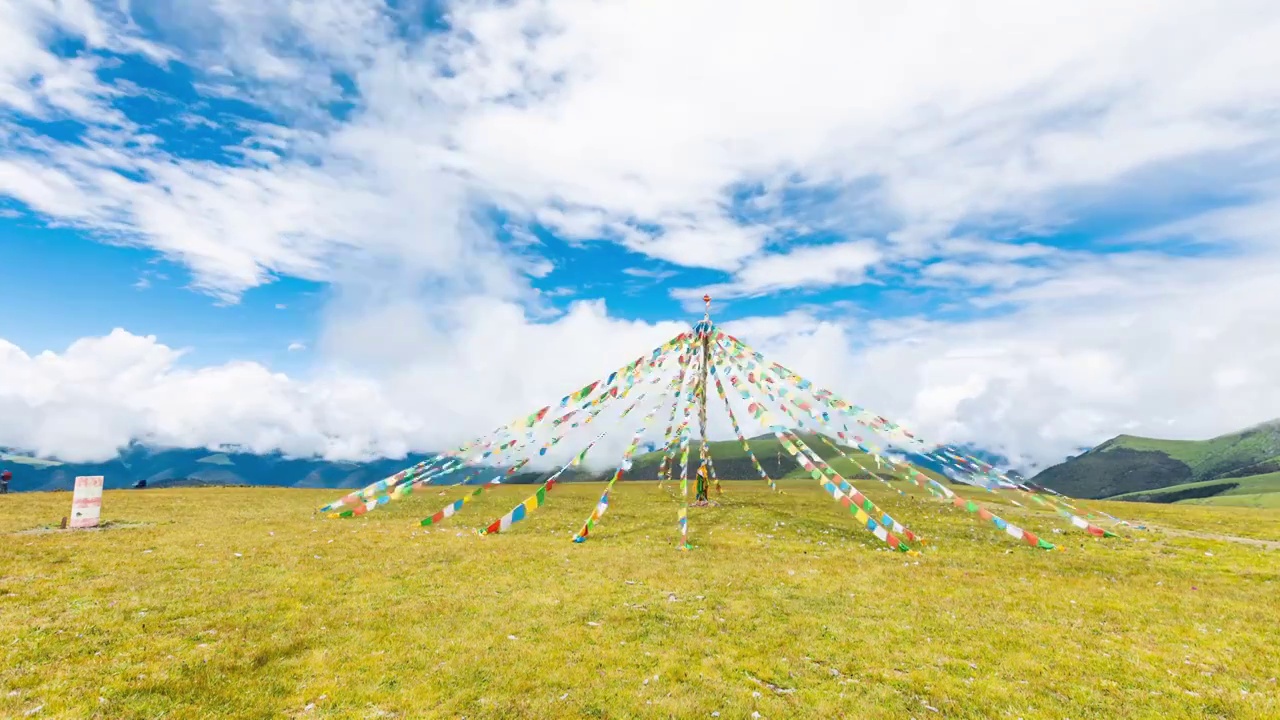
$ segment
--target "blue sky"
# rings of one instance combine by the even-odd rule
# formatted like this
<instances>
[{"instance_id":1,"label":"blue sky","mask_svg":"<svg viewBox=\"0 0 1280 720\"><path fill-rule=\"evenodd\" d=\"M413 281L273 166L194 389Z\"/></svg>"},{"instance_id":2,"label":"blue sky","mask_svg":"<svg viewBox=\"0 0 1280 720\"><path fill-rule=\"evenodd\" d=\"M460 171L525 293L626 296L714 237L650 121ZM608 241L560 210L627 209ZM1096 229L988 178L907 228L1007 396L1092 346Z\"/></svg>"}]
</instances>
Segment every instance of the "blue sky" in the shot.
<instances>
[{"instance_id":1,"label":"blue sky","mask_svg":"<svg viewBox=\"0 0 1280 720\"><path fill-rule=\"evenodd\" d=\"M190 363L215 364L238 358L260 361L284 369L300 367L298 359L289 357L288 344L313 339L325 293L325 285L286 278L253 291L232 305L191 290L190 272L147 249L103 244L73 229L48 227L38 219L24 216L4 219L0 224L6 241L0 254L5 271L6 314L0 322L0 335L29 350L62 350L79 338L106 334L117 327L162 337L167 343L191 349Z\"/></svg>"},{"instance_id":2,"label":"blue sky","mask_svg":"<svg viewBox=\"0 0 1280 720\"><path fill-rule=\"evenodd\" d=\"M1197 436L1280 414L1280 391L1261 369L1277 350L1228 319L1265 308L1277 265L1280 82L1271 77L1280 17L1265 4L1216 10L1211 29L1195 3L1117 10L1105 4L991 4L974 13L896 9L872 22L866 5L830 2L780 19L766 7L748 7L730 19L717 4L438 3L320 2L306 13L277 0L179 8L152 2L55 6L20 0L0 12L13 37L0 54L0 337L12 345L10 377L40 377L0 401L48 417L46 435L0 441L60 448L85 441L57 436L58 397L110 397L103 388L67 384L136 368L137 383L207 383L273 399L226 429L164 407L102 406L131 433L210 443L241 432L268 448L290 433L313 434L303 448L430 449L444 436L421 408L431 407L465 425L537 402L565 377L588 375L697 316L703 292L713 293L720 321L854 394L946 437L1041 459L1126 431ZM422 378L460 378L476 367L505 378L506 393L460 401ZM113 357L113 372L70 369L91 356ZM356 412L330 405L351 392L369 402ZM515 343L562 353L537 360ZM1187 347L1189 336L1212 338L1212 349ZM280 428L281 417L308 417L303 427Z\"/></svg>"}]
</instances>

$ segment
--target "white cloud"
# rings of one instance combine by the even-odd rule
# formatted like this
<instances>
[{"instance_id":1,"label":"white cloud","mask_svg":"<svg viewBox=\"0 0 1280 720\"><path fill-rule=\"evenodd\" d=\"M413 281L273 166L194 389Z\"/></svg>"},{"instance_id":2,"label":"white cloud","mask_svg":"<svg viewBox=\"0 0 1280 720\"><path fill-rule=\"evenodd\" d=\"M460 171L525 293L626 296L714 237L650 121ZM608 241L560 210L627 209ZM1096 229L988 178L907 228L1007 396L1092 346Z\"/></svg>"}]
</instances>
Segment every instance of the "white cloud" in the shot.
<instances>
[{"instance_id":1,"label":"white cloud","mask_svg":"<svg viewBox=\"0 0 1280 720\"><path fill-rule=\"evenodd\" d=\"M1058 277L1058 272L1055 268L1040 266L1030 266L1009 262L969 262L941 261L924 266L920 272L922 284L954 285L1005 288Z\"/></svg>"},{"instance_id":2,"label":"white cloud","mask_svg":"<svg viewBox=\"0 0 1280 720\"><path fill-rule=\"evenodd\" d=\"M387 37L386 57L363 91L375 107L346 124L313 125L307 110L335 99L326 89L309 85L304 79L331 84L330 70L255 48L294 22L314 41L351 43L322 54L354 72L370 64L377 44L361 44L370 32L379 32L376 15L353 10L349 3L334 3L295 16L289 4L275 4L244 15L233 14L259 5L218 6L232 14L207 29L220 29L246 50L237 61L266 63L260 100L297 123L296 127L244 122L254 135L239 148L240 165L176 156L159 137L144 135L105 101L114 91L91 73L79 72L74 95L50 97L15 94L24 113L39 115L47 107L84 118L93 124L80 143L59 143L20 125L6 126L0 136L0 192L51 218L104 234L113 240L152 247L191 269L196 285L227 300L280 274L336 282L387 263L419 276L450 280L454 287L512 295L524 293L519 272L544 272L545 263L511 261L472 221L466 201L467 185L448 164L443 119L430 119L438 104L426 97L402 107L378 106L379 82L394 85L404 63ZM41 32L89 32L66 18L38 13L19 3L15 31L28 42L0 60L0 74L69 73L85 60L58 57L43 49ZM133 48L130 31L97 15L88 5L78 8L107 39L99 43L123 52ZM192 62L206 51L199 46L188 49ZM36 88L48 96L48 81Z\"/></svg>"},{"instance_id":3,"label":"white cloud","mask_svg":"<svg viewBox=\"0 0 1280 720\"><path fill-rule=\"evenodd\" d=\"M0 104L25 118L75 117L90 127L75 143L40 135L27 124L0 120L0 191L49 219L157 250L190 269L199 288L228 300L281 274L335 284L312 380L300 382L245 362L187 371L162 343L122 333L83 341L63 353L30 356L5 344L0 372L0 441L69 456L102 455L134 436L174 444L242 442L256 448L348 455L434 448L512 416L653 346L679 327L618 321L590 302L551 322L527 280L552 270L517 222L533 218L574 241L608 241L664 262L726 273L713 295L735 297L861 282L868 271L909 291L913 282L990 292L980 303L1012 312L1006 319L974 322L823 323L804 313L738 322L742 334L797 369L947 439L972 440L1042 460L1126 428L1195 438L1279 414L1274 381L1276 281L1280 84L1280 8L1270 2L1056 3L996 2L962 8L926 3L803 2L779 14L776 4L566 0L460 3L452 7L453 32L429 37L394 26L397 13L374 1L125 4L160 32L148 42L122 12L82 2L44 3L0 3ZM95 74L101 56L60 57L47 45L61 31L99 51L181 58L198 69L204 93L249 101L278 122L250 124L236 164L191 156L124 117L112 102L121 91ZM1198 192L1238 198L1241 204L1129 232L1120 241L1149 244L1148 252L1102 255L1005 240L1132 205L1154 216ZM1173 234L1237 252L1223 259L1168 259L1157 243ZM474 217L492 204L509 213L520 241L505 248ZM343 81L356 87L351 112L336 118L326 108L344 95ZM812 232L834 236L826 246L793 246L792 239ZM186 119L187 133L233 119Z\"/></svg>"},{"instance_id":4,"label":"white cloud","mask_svg":"<svg viewBox=\"0 0 1280 720\"><path fill-rule=\"evenodd\" d=\"M673 270L659 270L640 267L629 267L622 270L624 274L637 278L651 280L655 282L661 282L670 278L677 274Z\"/></svg>"},{"instance_id":5,"label":"white cloud","mask_svg":"<svg viewBox=\"0 0 1280 720\"><path fill-rule=\"evenodd\" d=\"M796 288L822 288L857 285L864 282L866 271L880 260L881 254L874 243L869 241L852 241L829 245L805 246L784 252L761 255L749 261L735 273L731 282L707 287L704 292L718 298L732 298L763 295L781 290ZM699 301L704 293L703 289L677 289L672 295L689 302Z\"/></svg>"},{"instance_id":6,"label":"white cloud","mask_svg":"<svg viewBox=\"0 0 1280 720\"><path fill-rule=\"evenodd\" d=\"M11 344L0 341L0 426L4 444L76 461L108 459L133 438L164 446L198 447L230 442L263 452L277 448L300 455L357 456L366 453L404 453L403 437L413 431L415 422L393 411L375 384L351 376L308 384L300 383L257 364L242 362L190 370L177 365L182 353L157 342L154 337L140 337L118 329L106 337L80 339L63 352L28 355Z\"/></svg>"},{"instance_id":7,"label":"white cloud","mask_svg":"<svg viewBox=\"0 0 1280 720\"><path fill-rule=\"evenodd\" d=\"M289 454L355 459L384 455L399 456L411 449L446 449L547 404L648 352L683 329L676 323L654 325L609 319L600 303L582 303L553 323L532 324L517 305L492 301L469 300L438 314L425 314L420 303L384 306L336 318L322 343L327 360L308 381L296 380L256 363L240 362L190 369L178 362L183 354L155 339L117 330L105 337L81 339L61 353L30 354L0 339L0 444L76 461L106 459L134 438L161 446L195 447L234 443L262 453L278 448ZM432 348L431 353L386 352L385 341L394 335L405 347ZM455 313L487 320L453 327L436 326ZM616 459L630 431L617 430L609 441ZM602 340L582 344L584 337Z\"/></svg>"},{"instance_id":8,"label":"white cloud","mask_svg":"<svg viewBox=\"0 0 1280 720\"><path fill-rule=\"evenodd\" d=\"M482 28L456 62L456 86L491 88L488 98L514 92L519 102L472 102L458 135L477 175L535 207L552 201L598 214L599 225L634 217L663 227L689 217L704 238L686 240L678 254L666 243L632 245L664 259L731 270L742 259L736 242L720 249L729 191L745 182L778 189L791 175L835 186L868 182L883 210L899 217L903 237L944 236L959 222L1037 223L1058 221L1053 196L1087 186L1126 183L1126 174L1145 167L1207 157L1261 142L1276 145L1269 112L1280 100L1280 82L1259 70L1277 59L1264 42L1280 39L1276 8L1255 2L1210 8L1193 2L1152 5L989 3L962 11L903 3L888 9L857 3L805 3L781 16L767 3L738 3L731 15L715 2L564 2L488 6L458 16L462 28ZM698 253L703 244L716 246L717 266ZM705 53L707 37L716 37L714 55ZM524 30L529 42L504 42Z\"/></svg>"},{"instance_id":9,"label":"white cloud","mask_svg":"<svg viewBox=\"0 0 1280 720\"><path fill-rule=\"evenodd\" d=\"M288 345L287 350L290 352L298 352L302 351L306 349L306 344L299 342L293 342Z\"/></svg>"},{"instance_id":10,"label":"white cloud","mask_svg":"<svg viewBox=\"0 0 1280 720\"><path fill-rule=\"evenodd\" d=\"M0 169L0 188L43 213L154 247L192 267L201 286L229 297L281 274L341 282L344 267L406 262L421 274L505 285L547 266L510 259L471 228L469 209L476 198L543 221L576 238L603 239L672 263L737 273L796 223L789 212L805 189L831 191L837 202L804 210L822 228L852 208L892 224L890 254L935 254L957 224L1044 227L1066 219L1059 201L1085 187L1152 188L1129 177L1159 167L1162 185L1214 168L1237 169L1236 151L1278 148L1272 112L1280 106L1280 81L1268 72L1280 43L1280 11L1268 3L1126 5L996 2L962 12L930 6L811 2L780 16L770 3L739 3L729 17L718 2L581 2L456 3L446 34L402 33L397 12L374 0L312 3L305 12L275 0L171 8L144 2L132 11L149 19L172 52L142 40L123 15L75 2L56 12L26 1L7 5L10 47L0 64L11 85L36 73L76 79L8 92L21 113L66 112L111 125L125 122L108 102L112 91L76 58L58 58L43 47L54 27L116 52L175 53L297 127L262 125L240 168L173 156L162 143L129 144L135 133L95 133L84 146L54 143L14 130ZM340 122L324 110L342 94L334 73L346 75L359 91L354 112ZM746 222L733 209L736 190L756 186L764 191L744 206L765 214ZM716 37L716 54L706 54L706 37Z\"/></svg>"},{"instance_id":11,"label":"white cloud","mask_svg":"<svg viewBox=\"0 0 1280 720\"><path fill-rule=\"evenodd\" d=\"M681 330L682 323L649 324L611 319L600 302L581 302L553 322L535 322L515 304L469 298L443 308L408 299L351 306L331 318L319 348L322 363L309 381L293 379L250 362L189 370L178 364L180 353L152 339L118 331L105 338L84 339L62 353L31 355L0 342L0 443L76 459L100 459L133 437L168 445L241 444L255 449L350 458L451 446L546 404L644 353ZM820 320L804 313L730 321L724 327L775 360L851 400L915 428L928 441L968 441L1007 453L1021 465L1046 464L1120 432L1182 438L1206 438L1280 415L1280 319L1273 311L1279 266L1258 267L1246 274L1233 267L1172 266L1147 268L1155 293L1136 283L1078 298L1044 295L1010 317L969 323ZM601 422L596 429L614 428L596 456L603 463L617 458L634 425ZM730 436L718 399L712 401L714 438ZM762 430L739 418L750 435Z\"/></svg>"}]
</instances>

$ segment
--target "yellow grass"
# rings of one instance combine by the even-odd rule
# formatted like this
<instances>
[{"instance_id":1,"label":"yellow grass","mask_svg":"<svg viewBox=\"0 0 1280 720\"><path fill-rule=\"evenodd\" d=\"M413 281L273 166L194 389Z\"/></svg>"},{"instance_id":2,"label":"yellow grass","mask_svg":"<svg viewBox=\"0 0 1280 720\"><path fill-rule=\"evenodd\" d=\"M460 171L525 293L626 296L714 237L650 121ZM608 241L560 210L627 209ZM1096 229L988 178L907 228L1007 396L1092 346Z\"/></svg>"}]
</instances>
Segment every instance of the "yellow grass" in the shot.
<instances>
[{"instance_id":1,"label":"yellow grass","mask_svg":"<svg viewBox=\"0 0 1280 720\"><path fill-rule=\"evenodd\" d=\"M1129 539L1095 541L1048 514L1007 507L999 511L1068 549L1052 553L1029 549L958 510L870 485L865 490L931 540L920 559L886 551L813 484L789 480L780 496L755 483L728 483L722 507L691 511L693 552L675 551L675 503L652 483L622 484L598 532L583 546L567 541L594 504L601 486L559 486L545 505L507 534L480 539L472 532L528 496L530 487L501 487L428 533L415 522L460 494L419 494L357 520L328 520L311 514L335 492L264 489L206 489L106 492L103 517L121 525L98 531L30 531L55 522L70 508L69 493L0 496L0 717L102 718L295 717L338 718L745 718L848 717L907 718L1280 718L1280 649L1276 632L1280 553L1258 545L1155 531L1126 533ZM1106 511L1164 526L1222 534L1242 523L1255 537L1280 527L1278 511L1111 503Z\"/></svg>"}]
</instances>

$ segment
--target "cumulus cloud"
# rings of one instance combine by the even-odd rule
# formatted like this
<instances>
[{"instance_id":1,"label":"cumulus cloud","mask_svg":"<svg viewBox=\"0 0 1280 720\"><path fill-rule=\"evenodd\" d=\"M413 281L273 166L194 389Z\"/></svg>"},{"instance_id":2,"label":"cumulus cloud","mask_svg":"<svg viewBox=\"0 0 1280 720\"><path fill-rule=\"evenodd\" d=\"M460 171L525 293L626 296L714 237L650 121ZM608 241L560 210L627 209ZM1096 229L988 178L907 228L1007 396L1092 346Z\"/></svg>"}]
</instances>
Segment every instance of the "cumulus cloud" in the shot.
<instances>
[{"instance_id":1,"label":"cumulus cloud","mask_svg":"<svg viewBox=\"0 0 1280 720\"><path fill-rule=\"evenodd\" d=\"M610 319L601 303L581 303L553 323L532 323L517 304L472 299L449 311L486 318L484 322L432 328L445 314L429 317L414 303L353 312L334 321L324 342L328 361L307 380L294 379L251 361L190 369L180 362L185 352L167 346L154 337L116 330L106 336L79 340L63 351L29 354L11 343L0 341L0 444L69 460L103 460L135 439L162 447L214 447L228 443L261 453L277 449L293 455L348 459L404 455L407 451L448 449L547 404L648 352L682 330L678 323L649 324ZM385 341L393 336L410 348L434 348L430 353L386 353ZM628 432L617 431L610 447L620 451Z\"/></svg>"},{"instance_id":2,"label":"cumulus cloud","mask_svg":"<svg viewBox=\"0 0 1280 720\"><path fill-rule=\"evenodd\" d=\"M788 367L922 433L930 441L969 442L1004 453L1022 468L1041 467L1120 433L1199 440L1280 416L1280 386L1271 370L1280 359L1280 317L1266 309L1274 305L1280 263L1245 270L1229 264L1214 272L1212 266L1155 268L1123 285L1098 284L1095 291L1062 297L1050 292L1010 317L973 322L824 320L802 315L745 320L733 324L733 330Z\"/></svg>"},{"instance_id":3,"label":"cumulus cloud","mask_svg":"<svg viewBox=\"0 0 1280 720\"><path fill-rule=\"evenodd\" d=\"M763 295L782 290L800 288L813 290L862 284L866 277L866 271L882 257L874 242L862 240L826 245L800 247L784 252L761 255L750 260L735 273L731 282L711 286L704 291L718 298L732 298ZM691 302L699 300L703 294L696 289L680 289L673 292L675 297Z\"/></svg>"},{"instance_id":4,"label":"cumulus cloud","mask_svg":"<svg viewBox=\"0 0 1280 720\"><path fill-rule=\"evenodd\" d=\"M11 344L0 340L0 444L74 461L104 460L135 439L169 447L201 447L229 443L264 452L277 449L302 455L350 456L366 453L404 453L403 439L395 439L414 428L411 420L393 413L375 384L350 376L308 384L300 383L256 363L240 362L188 370L178 365L183 353L158 342L156 338L117 330L104 337L81 339L60 353L44 352L32 356Z\"/></svg>"},{"instance_id":5,"label":"cumulus cloud","mask_svg":"<svg viewBox=\"0 0 1280 720\"><path fill-rule=\"evenodd\" d=\"M98 128L78 143L56 143L15 126L3 141L12 157L0 158L0 190L52 217L150 246L189 265L201 286L230 298L281 273L334 282L371 262L390 261L491 292L545 271L546 264L514 261L468 221L476 197L576 238L601 239L679 265L747 274L768 246L804 228L848 231L870 224L894 247L883 258L938 254L954 228L1043 229L1070 218L1071 204L1087 188L1107 187L1113 197L1175 189L1186 179L1239 171L1241 152L1273 172L1280 84L1268 71L1280 38L1280 15L1270 3L1128 5L991 3L964 10L900 4L887 10L859 3L807 2L780 17L769 3L740 3L729 18L719 3L579 2L454 3L443 33L404 33L396 9L378 2L322 2L304 13L288 2L223 3L174 13L143 2L133 11L152 22L171 55L209 70L201 88L249 98L282 121L231 120L241 137L239 162L182 157L161 141L135 142L141 131L110 104L119 88L83 71L61 104L37 96L48 82L12 94L21 111L80 113ZM43 43L56 30L114 52L154 58L163 52L122 15L82 3L54 14L35 2L7 4L15 41L2 62L12 85L33 73L75 73L80 58L57 57ZM351 92L352 112L339 121L327 109ZM717 38L714 58L705 52L705 37Z\"/></svg>"},{"instance_id":6,"label":"cumulus cloud","mask_svg":"<svg viewBox=\"0 0 1280 720\"><path fill-rule=\"evenodd\" d=\"M718 3L566 2L481 5L454 18L462 29L480 28L455 66L456 86L516 94L518 102L476 103L462 121L460 137L478 175L536 207L552 200L590 214L597 233L631 217L662 227L688 221L705 228L721 265L708 265L703 243L683 243L678 256L662 241L631 243L664 259L724 268L746 259L749 243L710 229L733 221L734 194L747 185L761 189L744 210L778 208L786 192L817 186L870 195L904 242L943 237L959 223L1037 224L1058 221L1058 197L1083 187L1131 182L1128 176L1140 168L1196 161L1263 142L1275 147L1268 111L1280 98L1280 83L1259 70L1275 58L1263 41L1280 33L1274 8L1243 2L1228 12L1194 3L1116 6L1105 3L989 3L963 9L905 3L886 9L858 3L803 3L781 16L767 3L739 3L730 17ZM704 52L707 37L717 38L714 57ZM499 42L524 35L529 42Z\"/></svg>"},{"instance_id":7,"label":"cumulus cloud","mask_svg":"<svg viewBox=\"0 0 1280 720\"><path fill-rule=\"evenodd\" d=\"M898 315L922 289L946 291L945 313L878 321L847 307L739 320L730 327L797 370L943 439L976 441L1040 463L1121 430L1195 438L1280 414L1273 363L1280 192L1279 73L1280 9L1272 2L1122 4L997 2L962 8L923 3L800 2L781 14L769 3L554 0L451 3L446 28L426 33L384 2L248 0L199 5L16 2L0 10L0 193L42 217L114 242L146 247L186 266L199 289L226 301L285 275L333 285L309 379L288 378L252 362L191 369L161 340L120 331L47 354L0 344L0 443L73 457L101 456L134 437L165 444L234 444L339 457L435 449L529 409L675 334L682 323L629 323L588 300L559 315L531 285L557 268L519 225L535 222L573 243L609 242L667 265L631 269L633 277L665 281L668 265L707 270L718 298L848 286L872 277L899 292ZM116 100L139 89L100 72L111 57L192 66L203 103L235 97L254 117L186 110L173 127L155 128L127 115ZM1144 220L1099 247L1053 247L1052 230L1115 215L1130 207ZM230 136L218 157L192 154L168 132ZM53 118L87 128L71 142L33 129ZM503 245L483 219L497 208L518 240ZM51 49L56 37L78 38L91 52L68 55ZM707 287L675 289L687 301Z\"/></svg>"},{"instance_id":8,"label":"cumulus cloud","mask_svg":"<svg viewBox=\"0 0 1280 720\"><path fill-rule=\"evenodd\" d=\"M61 353L26 354L11 344L0 344L0 442L71 459L101 459L135 438L163 445L195 446L233 443L257 450L352 459L450 447L546 404L652 349L687 326L675 322L654 324L612 319L601 302L582 302L553 322L535 322L515 303L472 299L433 312L411 299L397 305L375 304L332 318L321 348L325 368L303 382L248 362L186 370L178 362L181 352L124 331L80 341ZM1006 453L1022 468L1041 466L1120 432L1182 438L1204 438L1276 417L1280 394L1273 370L1280 362L1280 327L1272 290L1279 266L1223 275L1196 268L1165 268L1146 279L1166 290L1151 294L1133 285L1119 295L1104 284L1093 295L1061 299L1051 293L1012 317L957 324L921 319L900 324L854 318L823 319L804 312L729 321L725 328L782 364L851 400L912 427L930 441L972 442ZM605 461L617 457L635 425L601 423L597 429L614 428L596 454ZM712 438L732 437L720 404L712 400ZM749 435L764 431L743 416L739 418Z\"/></svg>"}]
</instances>

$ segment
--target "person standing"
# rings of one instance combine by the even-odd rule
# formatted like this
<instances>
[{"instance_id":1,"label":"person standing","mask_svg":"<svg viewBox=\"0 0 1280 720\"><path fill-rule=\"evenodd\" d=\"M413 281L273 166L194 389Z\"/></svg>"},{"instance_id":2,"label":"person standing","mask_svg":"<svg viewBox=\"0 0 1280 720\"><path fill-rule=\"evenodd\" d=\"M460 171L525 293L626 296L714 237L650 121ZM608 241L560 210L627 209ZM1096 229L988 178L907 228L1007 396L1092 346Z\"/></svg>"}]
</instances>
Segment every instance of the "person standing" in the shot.
<instances>
[{"instance_id":1,"label":"person standing","mask_svg":"<svg viewBox=\"0 0 1280 720\"><path fill-rule=\"evenodd\" d=\"M4 472L0 472L0 494L7 494L9 489L9 484L13 474L7 470L2 471Z\"/></svg>"},{"instance_id":2,"label":"person standing","mask_svg":"<svg viewBox=\"0 0 1280 720\"><path fill-rule=\"evenodd\" d=\"M708 503L708 469L706 464L702 464L696 474L696 487L695 504L702 505Z\"/></svg>"}]
</instances>

